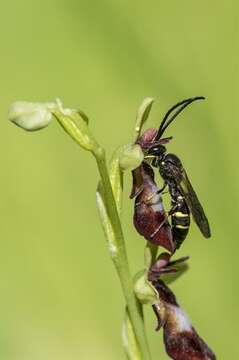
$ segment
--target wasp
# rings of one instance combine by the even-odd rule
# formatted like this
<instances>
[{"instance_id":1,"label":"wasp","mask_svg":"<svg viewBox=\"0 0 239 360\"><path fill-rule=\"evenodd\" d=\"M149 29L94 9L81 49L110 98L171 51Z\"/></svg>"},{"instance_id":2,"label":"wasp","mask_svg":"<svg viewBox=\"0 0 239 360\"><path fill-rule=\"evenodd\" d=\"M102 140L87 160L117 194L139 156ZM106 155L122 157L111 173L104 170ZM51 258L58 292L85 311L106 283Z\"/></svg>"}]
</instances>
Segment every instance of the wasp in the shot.
<instances>
[{"instance_id":1,"label":"wasp","mask_svg":"<svg viewBox=\"0 0 239 360\"><path fill-rule=\"evenodd\" d=\"M139 167L132 172L133 178L133 186L130 198L135 198L134 215L133 219L134 225L139 234L152 243L163 247L172 253L175 251L175 245L170 224L169 224L167 215L164 209L161 195L154 180L154 172L151 166L144 161Z\"/></svg>"},{"instance_id":2,"label":"wasp","mask_svg":"<svg viewBox=\"0 0 239 360\"><path fill-rule=\"evenodd\" d=\"M205 238L209 238L211 234L209 223L205 214L202 206L193 188L180 159L174 154L168 153L165 146L173 137L162 138L165 131L174 120L188 105L197 100L206 99L202 96L197 96L181 101L168 110L162 121L158 130L154 129L148 129L144 134L144 138L148 141L138 141L145 153L145 159L151 159L152 166L157 167L164 182L163 188L157 191L162 192L167 186L171 197L171 210L168 212L171 217L173 239L178 249L186 237L190 226L190 213Z\"/></svg>"}]
</instances>

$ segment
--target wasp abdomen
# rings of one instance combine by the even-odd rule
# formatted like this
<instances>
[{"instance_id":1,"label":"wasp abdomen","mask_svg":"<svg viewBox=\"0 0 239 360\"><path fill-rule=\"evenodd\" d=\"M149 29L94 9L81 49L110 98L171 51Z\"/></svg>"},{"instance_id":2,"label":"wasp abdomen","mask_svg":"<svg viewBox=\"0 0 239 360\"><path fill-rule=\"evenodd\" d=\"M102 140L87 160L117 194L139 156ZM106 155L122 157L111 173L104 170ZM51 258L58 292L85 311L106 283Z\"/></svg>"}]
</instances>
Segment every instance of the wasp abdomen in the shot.
<instances>
[{"instance_id":1,"label":"wasp abdomen","mask_svg":"<svg viewBox=\"0 0 239 360\"><path fill-rule=\"evenodd\" d=\"M171 213L172 219L172 228L173 238L177 249L179 248L186 237L188 233L190 224L190 213L185 201L183 197L182 196L178 196L174 201L172 201L174 211Z\"/></svg>"}]
</instances>

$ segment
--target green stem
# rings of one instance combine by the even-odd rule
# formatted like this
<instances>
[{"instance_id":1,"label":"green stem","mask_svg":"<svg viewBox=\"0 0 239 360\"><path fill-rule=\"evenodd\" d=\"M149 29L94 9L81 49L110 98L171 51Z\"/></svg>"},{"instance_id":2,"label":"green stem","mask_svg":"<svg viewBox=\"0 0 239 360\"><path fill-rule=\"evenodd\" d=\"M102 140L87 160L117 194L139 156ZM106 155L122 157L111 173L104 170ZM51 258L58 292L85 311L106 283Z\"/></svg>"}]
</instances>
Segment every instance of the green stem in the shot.
<instances>
[{"instance_id":1,"label":"green stem","mask_svg":"<svg viewBox=\"0 0 239 360\"><path fill-rule=\"evenodd\" d=\"M129 268L123 233L111 185L106 162L104 149L98 146L93 151L94 156L95 156L103 187L104 193L104 199L106 208L115 237L117 255L112 257L118 273L120 280L124 296L128 307L129 315L137 340L142 356L144 360L150 360L151 358L148 345L146 338L143 319L142 317L141 306L135 296L133 289L133 283Z\"/></svg>"},{"instance_id":2,"label":"green stem","mask_svg":"<svg viewBox=\"0 0 239 360\"><path fill-rule=\"evenodd\" d=\"M101 207L101 216L102 224L106 233L113 240L109 243L111 255L120 279L121 284L128 309L129 316L138 345L139 350L142 355L143 360L151 360L149 349L146 338L144 328L144 323L142 315L142 308L134 293L133 287L133 283L129 268L124 239L118 211L107 168L104 149L99 145L92 135L88 125L88 121L85 115L83 117L81 112L73 111L61 111L61 109L55 109L52 113L66 132L84 149L91 152L94 156L96 160L101 178L99 186L99 196L98 203ZM120 204L117 205L120 209Z\"/></svg>"},{"instance_id":3,"label":"green stem","mask_svg":"<svg viewBox=\"0 0 239 360\"><path fill-rule=\"evenodd\" d=\"M142 357L137 344L134 331L132 326L132 322L130 321L128 309L126 306L125 313L125 317L123 322L122 331L122 338L123 344L128 360L142 360Z\"/></svg>"}]
</instances>

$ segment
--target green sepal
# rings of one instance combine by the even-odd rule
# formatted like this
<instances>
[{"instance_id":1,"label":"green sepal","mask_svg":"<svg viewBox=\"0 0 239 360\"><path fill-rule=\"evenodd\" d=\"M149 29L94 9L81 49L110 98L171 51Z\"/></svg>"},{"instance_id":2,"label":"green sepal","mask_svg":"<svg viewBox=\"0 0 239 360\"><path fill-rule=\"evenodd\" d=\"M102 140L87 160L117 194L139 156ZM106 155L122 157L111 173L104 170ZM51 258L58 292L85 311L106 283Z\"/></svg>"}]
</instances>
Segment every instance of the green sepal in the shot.
<instances>
[{"instance_id":1,"label":"green sepal","mask_svg":"<svg viewBox=\"0 0 239 360\"><path fill-rule=\"evenodd\" d=\"M119 163L122 170L125 171L129 170L131 171L135 169L139 166L140 166L144 158L144 154L141 148L138 144L129 144L122 147L119 156Z\"/></svg>"},{"instance_id":2,"label":"green sepal","mask_svg":"<svg viewBox=\"0 0 239 360\"><path fill-rule=\"evenodd\" d=\"M139 137L143 126L146 121L147 120L153 104L154 100L153 98L148 97L144 99L138 109L135 126L134 142L136 142L138 138Z\"/></svg>"},{"instance_id":3,"label":"green sepal","mask_svg":"<svg viewBox=\"0 0 239 360\"><path fill-rule=\"evenodd\" d=\"M94 152L98 149L99 145L94 138L88 126L88 118L85 114L80 111L73 110L70 112L65 113L61 111L57 110L52 110L52 113L66 132L84 149L88 151Z\"/></svg>"},{"instance_id":4,"label":"green sepal","mask_svg":"<svg viewBox=\"0 0 239 360\"><path fill-rule=\"evenodd\" d=\"M143 270L142 270L135 275L134 282L134 291L136 295L136 296L142 304L153 304L159 300L157 291L155 289L152 285L147 279L147 271Z\"/></svg>"}]
</instances>

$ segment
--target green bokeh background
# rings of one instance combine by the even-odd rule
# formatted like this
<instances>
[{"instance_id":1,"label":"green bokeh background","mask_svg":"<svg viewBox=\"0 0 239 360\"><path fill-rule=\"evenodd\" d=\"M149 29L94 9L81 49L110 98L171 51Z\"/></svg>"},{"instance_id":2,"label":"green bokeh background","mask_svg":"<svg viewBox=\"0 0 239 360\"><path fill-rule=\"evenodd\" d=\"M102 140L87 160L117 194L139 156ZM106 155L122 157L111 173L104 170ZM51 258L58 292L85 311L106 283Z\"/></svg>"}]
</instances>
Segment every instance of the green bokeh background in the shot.
<instances>
[{"instance_id":1,"label":"green bokeh background","mask_svg":"<svg viewBox=\"0 0 239 360\"><path fill-rule=\"evenodd\" d=\"M1 196L0 289L0 359L8 360L124 359L120 336L124 304L116 275L108 255L95 204L95 192L98 176L93 158L78 148L56 123L41 132L27 133L7 122L7 111L10 104L15 100L49 101L59 96L67 107L79 107L89 115L91 128L110 155L115 147L130 141L137 107L145 96L153 96L156 100L148 125L157 127L163 113L176 102L189 96L204 95L207 101L193 105L167 133L176 139L167 148L180 155L210 219L213 237L209 240L204 240L194 224L180 254L191 256L191 270L174 284L173 288L197 329L215 351L220 359L239 359L238 326L238 196L239 192L238 149L238 92L239 71L238 18L239 6L237 0L213 1L135 1L44 0L40 1L14 0L2 3L0 17L0 42L1 46L0 69ZM128 198L130 179L129 173L126 177L123 222L133 274L142 268L144 241L134 230L132 224L132 203ZM161 334L154 332L155 319L150 308L146 310L147 331L154 359L167 359L163 349Z\"/></svg>"}]
</instances>

